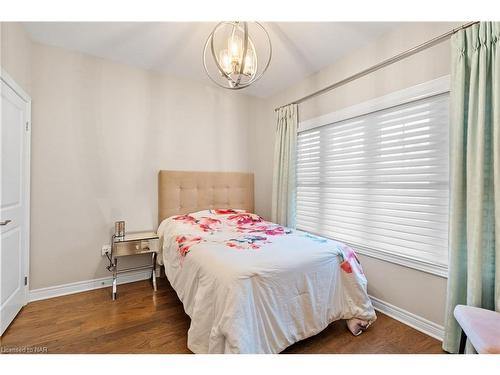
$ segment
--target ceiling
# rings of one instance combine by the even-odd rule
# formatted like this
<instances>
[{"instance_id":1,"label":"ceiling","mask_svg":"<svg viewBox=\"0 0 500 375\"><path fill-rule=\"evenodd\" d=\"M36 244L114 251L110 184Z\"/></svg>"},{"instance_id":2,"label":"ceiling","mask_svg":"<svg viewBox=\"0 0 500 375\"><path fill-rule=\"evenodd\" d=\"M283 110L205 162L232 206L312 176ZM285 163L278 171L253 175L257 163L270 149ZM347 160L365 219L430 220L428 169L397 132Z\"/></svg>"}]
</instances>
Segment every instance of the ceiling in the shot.
<instances>
[{"instance_id":1,"label":"ceiling","mask_svg":"<svg viewBox=\"0 0 500 375\"><path fill-rule=\"evenodd\" d=\"M127 22L31 22L23 24L31 37L38 42L85 53L110 60L160 72L164 72L206 83L211 84L203 69L202 54L205 41L216 23L204 22L155 22L149 23ZM268 70L262 78L251 86L243 90L247 94L263 97L267 97L276 93L331 64L352 50L359 48L399 25L398 23L380 22L263 22L264 26L270 34L273 50L273 57Z\"/></svg>"}]
</instances>

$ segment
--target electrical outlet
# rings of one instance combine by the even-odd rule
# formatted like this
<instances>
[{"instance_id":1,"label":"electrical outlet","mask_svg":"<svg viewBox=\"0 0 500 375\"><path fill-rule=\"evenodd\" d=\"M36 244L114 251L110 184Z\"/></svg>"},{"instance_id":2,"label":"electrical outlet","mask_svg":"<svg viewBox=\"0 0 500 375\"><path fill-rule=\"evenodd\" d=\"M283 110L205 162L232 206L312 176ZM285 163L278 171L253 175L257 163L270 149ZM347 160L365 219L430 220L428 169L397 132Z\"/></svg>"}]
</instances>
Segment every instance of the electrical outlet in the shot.
<instances>
[{"instance_id":1,"label":"electrical outlet","mask_svg":"<svg viewBox=\"0 0 500 375\"><path fill-rule=\"evenodd\" d=\"M105 253L111 253L111 246L109 244L105 244L104 246L103 244L101 251L101 255L104 256L107 254Z\"/></svg>"}]
</instances>

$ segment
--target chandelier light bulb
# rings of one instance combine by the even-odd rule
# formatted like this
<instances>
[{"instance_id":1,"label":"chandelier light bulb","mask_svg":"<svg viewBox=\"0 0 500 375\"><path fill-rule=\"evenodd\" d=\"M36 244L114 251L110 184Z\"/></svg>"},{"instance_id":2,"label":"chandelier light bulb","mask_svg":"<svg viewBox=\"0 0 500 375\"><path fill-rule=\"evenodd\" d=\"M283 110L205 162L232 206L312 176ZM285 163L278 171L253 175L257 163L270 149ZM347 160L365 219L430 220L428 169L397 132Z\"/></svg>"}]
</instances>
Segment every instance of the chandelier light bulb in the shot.
<instances>
[{"instance_id":1,"label":"chandelier light bulb","mask_svg":"<svg viewBox=\"0 0 500 375\"><path fill-rule=\"evenodd\" d=\"M255 72L253 65L253 56L248 54L247 55L245 58L245 63L243 75L244 74L248 76L252 76Z\"/></svg>"},{"instance_id":2,"label":"chandelier light bulb","mask_svg":"<svg viewBox=\"0 0 500 375\"><path fill-rule=\"evenodd\" d=\"M243 44L241 38L236 35L233 34L229 39L228 41L229 49L231 56L232 61L237 62L241 61L243 46L242 48Z\"/></svg>"},{"instance_id":3,"label":"chandelier light bulb","mask_svg":"<svg viewBox=\"0 0 500 375\"><path fill-rule=\"evenodd\" d=\"M231 59L228 53L228 50L222 50L220 53L219 57L219 61L222 68L226 74L230 74L231 72Z\"/></svg>"}]
</instances>

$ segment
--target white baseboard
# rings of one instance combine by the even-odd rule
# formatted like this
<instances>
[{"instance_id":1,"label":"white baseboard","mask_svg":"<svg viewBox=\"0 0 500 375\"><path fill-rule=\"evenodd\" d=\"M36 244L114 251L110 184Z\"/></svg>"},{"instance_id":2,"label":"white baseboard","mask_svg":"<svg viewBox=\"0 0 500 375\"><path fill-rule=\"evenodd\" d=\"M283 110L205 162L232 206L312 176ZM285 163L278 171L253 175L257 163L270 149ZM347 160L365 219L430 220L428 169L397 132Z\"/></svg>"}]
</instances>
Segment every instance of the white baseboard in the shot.
<instances>
[{"instance_id":1,"label":"white baseboard","mask_svg":"<svg viewBox=\"0 0 500 375\"><path fill-rule=\"evenodd\" d=\"M382 313L391 317L434 338L442 341L444 336L444 327L415 314L374 297L370 296L374 308Z\"/></svg>"},{"instance_id":2,"label":"white baseboard","mask_svg":"<svg viewBox=\"0 0 500 375\"><path fill-rule=\"evenodd\" d=\"M57 297L91 290L108 287L112 286L112 276L102 278L87 280L49 287L31 290L29 292L29 302ZM118 284L123 284L147 279L151 277L151 271L147 270L137 270L139 271L134 271L118 276Z\"/></svg>"}]
</instances>

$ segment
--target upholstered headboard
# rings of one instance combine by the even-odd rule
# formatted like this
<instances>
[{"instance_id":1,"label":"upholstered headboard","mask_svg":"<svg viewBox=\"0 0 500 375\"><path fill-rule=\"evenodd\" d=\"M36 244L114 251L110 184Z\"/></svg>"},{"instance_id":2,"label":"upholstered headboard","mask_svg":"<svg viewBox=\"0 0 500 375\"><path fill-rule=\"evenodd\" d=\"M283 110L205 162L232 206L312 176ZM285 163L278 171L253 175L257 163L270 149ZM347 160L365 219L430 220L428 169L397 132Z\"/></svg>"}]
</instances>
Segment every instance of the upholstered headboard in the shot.
<instances>
[{"instance_id":1,"label":"upholstered headboard","mask_svg":"<svg viewBox=\"0 0 500 375\"><path fill-rule=\"evenodd\" d=\"M175 215L180 215L212 208L232 208L243 209L254 212L254 176L250 173L226 172L169 171L163 170L159 172L158 181L158 223L168 217Z\"/></svg>"}]
</instances>

